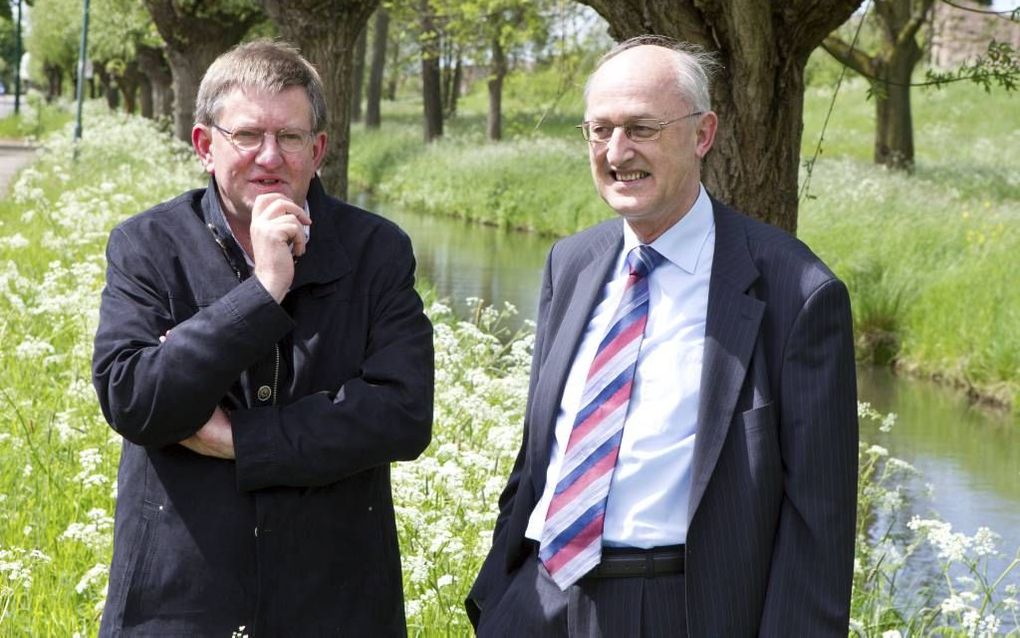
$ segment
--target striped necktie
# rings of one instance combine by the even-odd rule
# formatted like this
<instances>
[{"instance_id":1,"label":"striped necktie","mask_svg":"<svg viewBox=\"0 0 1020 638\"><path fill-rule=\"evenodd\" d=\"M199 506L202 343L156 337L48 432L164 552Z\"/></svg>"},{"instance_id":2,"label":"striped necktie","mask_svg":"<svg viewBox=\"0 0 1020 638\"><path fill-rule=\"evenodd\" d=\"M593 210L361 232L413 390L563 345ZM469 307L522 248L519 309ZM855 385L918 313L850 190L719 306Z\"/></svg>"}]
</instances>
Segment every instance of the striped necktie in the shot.
<instances>
[{"instance_id":1,"label":"striped necktie","mask_svg":"<svg viewBox=\"0 0 1020 638\"><path fill-rule=\"evenodd\" d=\"M558 482L548 510L540 544L539 556L554 581L564 590L583 576L600 562L604 519L610 483L620 447L640 347L648 315L649 300L647 275L663 260L662 256L649 246L641 245L631 250L627 257L629 272L623 295L610 323L610 328L598 347L586 380L580 404L565 451Z\"/></svg>"}]
</instances>

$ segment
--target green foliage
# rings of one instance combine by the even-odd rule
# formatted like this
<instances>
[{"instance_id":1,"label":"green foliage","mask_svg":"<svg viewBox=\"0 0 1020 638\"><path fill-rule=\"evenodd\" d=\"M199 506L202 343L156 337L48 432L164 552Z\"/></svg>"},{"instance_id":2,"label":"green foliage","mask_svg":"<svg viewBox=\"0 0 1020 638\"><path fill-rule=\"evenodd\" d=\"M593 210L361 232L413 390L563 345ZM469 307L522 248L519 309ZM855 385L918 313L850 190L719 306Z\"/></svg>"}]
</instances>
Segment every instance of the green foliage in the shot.
<instances>
[{"instance_id":1,"label":"green foliage","mask_svg":"<svg viewBox=\"0 0 1020 638\"><path fill-rule=\"evenodd\" d=\"M30 55L31 64L30 71L32 78L41 84L45 84L44 66L52 66L69 72L75 64L80 46L80 40L82 21L82 8L79 0L36 0L30 9L29 15L31 26L25 41L25 49Z\"/></svg>"},{"instance_id":2,"label":"green foliage","mask_svg":"<svg viewBox=\"0 0 1020 638\"><path fill-rule=\"evenodd\" d=\"M926 81L937 86L942 86L949 82L968 80L990 92L993 87L997 86L1009 91L1015 91L1020 80L1020 52L1010 43L991 40L985 54L951 71L940 72L929 68L926 74Z\"/></svg>"}]
</instances>

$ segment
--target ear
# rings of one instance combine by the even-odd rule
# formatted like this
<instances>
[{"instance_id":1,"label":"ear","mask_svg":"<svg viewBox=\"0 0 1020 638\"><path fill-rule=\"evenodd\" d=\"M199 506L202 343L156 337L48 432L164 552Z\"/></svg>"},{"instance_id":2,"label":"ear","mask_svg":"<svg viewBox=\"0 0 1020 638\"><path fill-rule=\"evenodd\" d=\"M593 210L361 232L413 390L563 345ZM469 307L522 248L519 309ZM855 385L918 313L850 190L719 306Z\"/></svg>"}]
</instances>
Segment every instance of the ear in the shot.
<instances>
[{"instance_id":1,"label":"ear","mask_svg":"<svg viewBox=\"0 0 1020 638\"><path fill-rule=\"evenodd\" d=\"M212 138L211 131L206 125L200 124L196 124L193 128L191 137L194 150L200 161L204 169L210 174L214 174L214 167L213 154L211 150Z\"/></svg>"},{"instance_id":2,"label":"ear","mask_svg":"<svg viewBox=\"0 0 1020 638\"><path fill-rule=\"evenodd\" d=\"M316 172L319 169L325 157L326 153L328 137L325 131L315 134L313 142L313 161Z\"/></svg>"},{"instance_id":3,"label":"ear","mask_svg":"<svg viewBox=\"0 0 1020 638\"><path fill-rule=\"evenodd\" d=\"M704 158L712 147L717 130L718 122L718 116L712 111L707 111L700 119L696 131L697 135L696 154L699 159Z\"/></svg>"}]
</instances>

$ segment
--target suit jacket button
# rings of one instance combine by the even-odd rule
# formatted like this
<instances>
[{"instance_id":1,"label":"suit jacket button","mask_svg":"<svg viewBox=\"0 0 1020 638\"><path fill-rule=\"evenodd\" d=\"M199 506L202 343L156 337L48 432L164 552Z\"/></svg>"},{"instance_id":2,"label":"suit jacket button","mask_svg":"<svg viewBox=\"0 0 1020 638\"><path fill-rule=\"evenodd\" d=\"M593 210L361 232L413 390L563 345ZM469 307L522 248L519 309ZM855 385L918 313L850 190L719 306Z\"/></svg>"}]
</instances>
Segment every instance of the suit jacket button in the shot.
<instances>
[{"instance_id":1,"label":"suit jacket button","mask_svg":"<svg viewBox=\"0 0 1020 638\"><path fill-rule=\"evenodd\" d=\"M258 400L263 402L267 401L271 398L272 394L272 389L267 385L263 385L258 388L257 392L257 396Z\"/></svg>"}]
</instances>

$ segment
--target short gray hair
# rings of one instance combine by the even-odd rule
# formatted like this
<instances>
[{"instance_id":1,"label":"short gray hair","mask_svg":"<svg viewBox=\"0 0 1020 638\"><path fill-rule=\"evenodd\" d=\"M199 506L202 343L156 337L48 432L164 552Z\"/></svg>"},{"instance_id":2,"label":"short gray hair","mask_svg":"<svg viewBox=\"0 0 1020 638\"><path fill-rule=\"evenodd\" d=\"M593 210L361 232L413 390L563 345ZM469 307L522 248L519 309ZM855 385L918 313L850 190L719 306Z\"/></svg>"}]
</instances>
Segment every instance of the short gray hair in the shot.
<instances>
[{"instance_id":1,"label":"short gray hair","mask_svg":"<svg viewBox=\"0 0 1020 638\"><path fill-rule=\"evenodd\" d=\"M694 111L705 112L711 110L710 82L723 67L714 54L695 44L679 41L666 36L654 35L640 35L619 43L598 61L584 88L584 98L587 103L591 82L596 73L605 63L627 50L641 46L658 46L672 51L675 65L678 92Z\"/></svg>"},{"instance_id":2,"label":"short gray hair","mask_svg":"<svg viewBox=\"0 0 1020 638\"><path fill-rule=\"evenodd\" d=\"M293 86L305 88L312 110L312 132L319 132L325 129L327 118L323 84L318 72L299 52L297 48L284 42L261 39L238 45L220 56L210 65L202 79L196 100L195 119L197 124L212 125L221 108L224 97L234 89L254 90L275 95Z\"/></svg>"}]
</instances>

